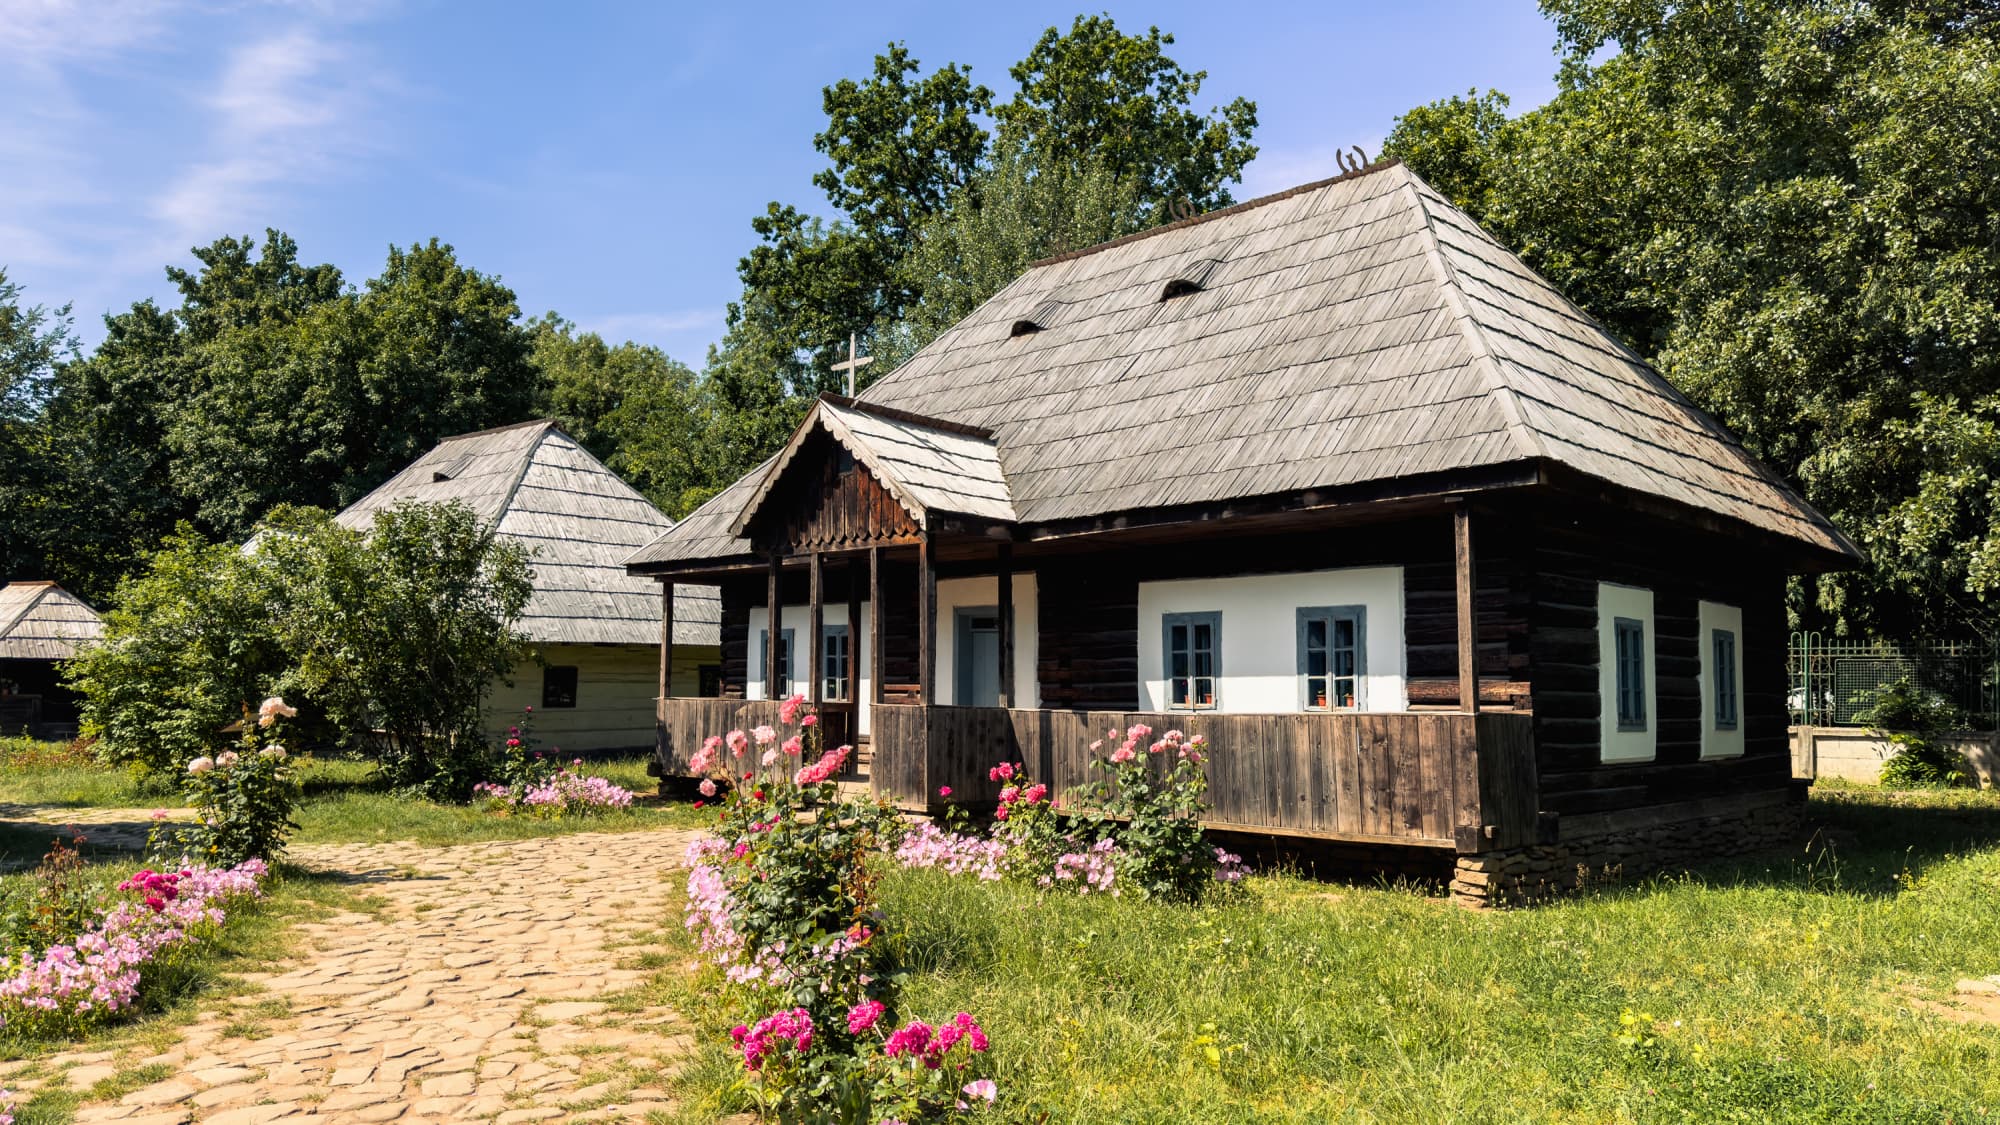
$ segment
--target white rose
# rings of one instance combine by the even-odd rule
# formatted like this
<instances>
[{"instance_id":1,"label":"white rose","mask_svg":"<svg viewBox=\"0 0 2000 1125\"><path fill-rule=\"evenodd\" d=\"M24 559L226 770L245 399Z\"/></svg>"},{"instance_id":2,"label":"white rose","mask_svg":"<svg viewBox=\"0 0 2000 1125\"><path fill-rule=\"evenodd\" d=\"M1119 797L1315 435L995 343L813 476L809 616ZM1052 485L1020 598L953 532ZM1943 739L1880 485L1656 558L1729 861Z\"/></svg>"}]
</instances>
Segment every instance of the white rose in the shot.
<instances>
[{"instance_id":1,"label":"white rose","mask_svg":"<svg viewBox=\"0 0 2000 1125\"><path fill-rule=\"evenodd\" d=\"M188 773L197 775L205 773L212 769L215 764L213 760L205 755L191 761L188 768Z\"/></svg>"}]
</instances>

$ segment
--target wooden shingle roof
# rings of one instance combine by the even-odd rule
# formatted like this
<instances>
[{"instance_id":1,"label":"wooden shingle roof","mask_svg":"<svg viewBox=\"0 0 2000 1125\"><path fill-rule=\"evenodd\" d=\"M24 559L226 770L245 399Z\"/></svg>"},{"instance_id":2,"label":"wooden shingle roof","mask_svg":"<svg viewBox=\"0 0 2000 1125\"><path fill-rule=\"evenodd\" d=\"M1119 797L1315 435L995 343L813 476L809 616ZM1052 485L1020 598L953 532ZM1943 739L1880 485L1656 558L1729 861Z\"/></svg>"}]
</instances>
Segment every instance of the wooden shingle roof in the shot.
<instances>
[{"instance_id":1,"label":"wooden shingle roof","mask_svg":"<svg viewBox=\"0 0 2000 1125\"><path fill-rule=\"evenodd\" d=\"M105 625L94 609L52 581L16 581L0 587L0 659L66 660L75 656L80 645L102 637Z\"/></svg>"},{"instance_id":2,"label":"wooden shingle roof","mask_svg":"<svg viewBox=\"0 0 2000 1125\"><path fill-rule=\"evenodd\" d=\"M658 583L628 575L622 564L627 555L673 528L673 522L552 422L543 420L448 438L336 517L341 524L359 530L371 526L375 513L401 502L463 502L500 534L530 547L536 587L519 626L533 641L544 644L658 644L662 609ZM675 637L676 644L719 645L720 604L713 587L676 586Z\"/></svg>"},{"instance_id":3,"label":"wooden shingle roof","mask_svg":"<svg viewBox=\"0 0 2000 1125\"><path fill-rule=\"evenodd\" d=\"M1516 464L1554 463L1600 481L1769 531L1834 554L1859 557L1852 544L1727 431L1408 169L1391 162L1041 262L863 393L860 402L990 430L1017 520L1038 524ZM739 554L748 547L699 513L630 560L637 565ZM734 487L716 499L738 509L747 498Z\"/></svg>"},{"instance_id":4,"label":"wooden shingle roof","mask_svg":"<svg viewBox=\"0 0 2000 1125\"><path fill-rule=\"evenodd\" d=\"M733 535L743 536L748 522L788 466L799 456L811 434L823 431L851 453L896 498L918 525L928 527L932 511L1012 523L1016 517L991 435L892 411L875 411L848 400L827 396L815 404L784 450L765 469L729 527Z\"/></svg>"}]
</instances>

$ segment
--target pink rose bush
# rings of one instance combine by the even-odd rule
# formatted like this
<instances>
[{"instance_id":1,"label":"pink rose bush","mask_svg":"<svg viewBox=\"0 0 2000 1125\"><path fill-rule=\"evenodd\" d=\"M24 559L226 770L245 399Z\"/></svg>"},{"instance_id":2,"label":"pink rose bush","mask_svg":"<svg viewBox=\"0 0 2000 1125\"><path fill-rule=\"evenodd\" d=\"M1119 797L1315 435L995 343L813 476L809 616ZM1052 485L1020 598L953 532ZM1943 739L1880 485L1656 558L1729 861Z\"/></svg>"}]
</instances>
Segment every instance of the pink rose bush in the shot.
<instances>
[{"instance_id":1,"label":"pink rose bush","mask_svg":"<svg viewBox=\"0 0 2000 1125\"><path fill-rule=\"evenodd\" d=\"M958 1113L961 1087L984 1076L967 1072L970 1055L983 1055L986 1043L950 1050L971 1032L959 1027L942 1047L922 1046L940 1061L935 1069L883 1050L896 997L871 866L887 839L901 839L901 822L891 810L865 801L840 801L837 779L852 753L852 746L826 747L825 728L803 697L795 695L778 706L783 732L765 725L708 737L690 758L704 798L716 801L715 834L689 845L684 922L726 996L741 1006L743 1019L730 1034L744 1070L743 1088L767 1117L853 1122L940 1120ZM743 759L751 754L800 762L758 776ZM965 1076L952 1085L927 1076L933 1071Z\"/></svg>"},{"instance_id":2,"label":"pink rose bush","mask_svg":"<svg viewBox=\"0 0 2000 1125\"><path fill-rule=\"evenodd\" d=\"M225 869L195 865L169 872L141 871L117 887L134 896L109 906L96 923L70 941L10 957L0 956L0 1027L28 1038L73 1038L135 1005L148 976L218 933L233 903L261 896L261 882L269 870L262 860L252 859Z\"/></svg>"},{"instance_id":3,"label":"pink rose bush","mask_svg":"<svg viewBox=\"0 0 2000 1125\"><path fill-rule=\"evenodd\" d=\"M1207 811L1206 738L1170 729L1155 739L1152 727L1137 723L1123 730L1113 729L1090 745L1098 778L1082 788L1083 808L1072 811L1056 807L1047 784L1033 780L1021 762L1002 762L988 770L988 781L1000 786L990 825L983 833L969 830L962 807L946 806L946 830L927 823L907 831L893 853L904 867L939 868L952 875L971 874L983 879L1020 878L1046 889L1117 895L1130 891L1145 897L1193 903L1217 887L1238 884L1247 872L1241 857L1206 843L1199 823ZM949 797L949 787L940 787L939 798Z\"/></svg>"}]
</instances>

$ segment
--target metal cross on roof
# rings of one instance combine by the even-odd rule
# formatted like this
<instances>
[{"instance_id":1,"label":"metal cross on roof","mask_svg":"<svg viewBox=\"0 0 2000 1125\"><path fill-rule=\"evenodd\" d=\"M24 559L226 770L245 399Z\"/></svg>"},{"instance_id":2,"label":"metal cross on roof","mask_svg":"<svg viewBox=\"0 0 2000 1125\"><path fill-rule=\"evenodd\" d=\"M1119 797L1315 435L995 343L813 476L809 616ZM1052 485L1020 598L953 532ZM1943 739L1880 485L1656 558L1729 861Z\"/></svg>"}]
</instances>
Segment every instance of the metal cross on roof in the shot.
<instances>
[{"instance_id":1,"label":"metal cross on roof","mask_svg":"<svg viewBox=\"0 0 2000 1125\"><path fill-rule=\"evenodd\" d=\"M856 377L860 368L871 363L874 357L859 357L858 352L858 340L856 333L850 333L848 360L832 364L831 368L835 373L846 372L846 394L850 399L856 395Z\"/></svg>"}]
</instances>

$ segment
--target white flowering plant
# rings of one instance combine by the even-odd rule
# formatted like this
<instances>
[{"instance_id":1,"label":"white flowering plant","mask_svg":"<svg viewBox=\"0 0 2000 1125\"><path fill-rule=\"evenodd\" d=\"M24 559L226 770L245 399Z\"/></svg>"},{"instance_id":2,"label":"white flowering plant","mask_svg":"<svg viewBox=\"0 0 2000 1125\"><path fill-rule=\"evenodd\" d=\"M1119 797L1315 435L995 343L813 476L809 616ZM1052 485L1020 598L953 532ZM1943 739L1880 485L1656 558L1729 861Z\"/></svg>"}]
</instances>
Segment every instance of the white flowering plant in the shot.
<instances>
[{"instance_id":1,"label":"white flowering plant","mask_svg":"<svg viewBox=\"0 0 2000 1125\"><path fill-rule=\"evenodd\" d=\"M181 783L188 804L198 810L198 822L190 826L175 826L155 834L154 853L191 853L207 864L228 867L254 858L273 862L297 825L291 818L301 791L286 748L274 738L277 724L297 714L281 697L266 698L253 717L246 706L238 748L196 757L188 764Z\"/></svg>"}]
</instances>

